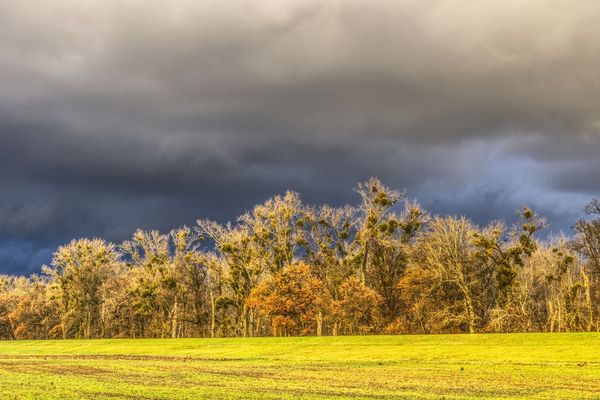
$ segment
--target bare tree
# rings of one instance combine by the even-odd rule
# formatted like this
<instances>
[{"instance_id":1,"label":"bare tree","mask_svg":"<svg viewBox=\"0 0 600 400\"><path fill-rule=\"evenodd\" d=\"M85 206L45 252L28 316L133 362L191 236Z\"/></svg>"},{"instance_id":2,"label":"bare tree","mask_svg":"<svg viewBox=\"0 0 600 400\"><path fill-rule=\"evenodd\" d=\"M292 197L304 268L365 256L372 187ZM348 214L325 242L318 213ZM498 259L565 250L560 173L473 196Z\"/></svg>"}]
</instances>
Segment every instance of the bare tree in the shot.
<instances>
[{"instance_id":1,"label":"bare tree","mask_svg":"<svg viewBox=\"0 0 600 400\"><path fill-rule=\"evenodd\" d=\"M478 267L480 264L476 262L476 249L472 240L476 228L465 218L448 217L448 218L435 217L429 224L427 229L417 239L412 255L413 268L425 270L433 286L428 289L431 294L441 288L448 295L446 299L431 298L430 301L439 301L440 306L435 316L446 326L465 326L468 333L474 333L477 329L477 325L479 318L475 310L475 303L478 297L481 286L485 279ZM453 297L448 294L455 292Z\"/></svg>"},{"instance_id":2,"label":"bare tree","mask_svg":"<svg viewBox=\"0 0 600 400\"><path fill-rule=\"evenodd\" d=\"M59 285L62 305L63 309L62 318L63 337L81 337L85 338L100 337L102 332L101 325L101 311L104 300L102 295L103 287L118 270L121 264L120 258L115 245L100 239L79 239L59 248L54 254L50 266L44 268L44 273Z\"/></svg>"}]
</instances>

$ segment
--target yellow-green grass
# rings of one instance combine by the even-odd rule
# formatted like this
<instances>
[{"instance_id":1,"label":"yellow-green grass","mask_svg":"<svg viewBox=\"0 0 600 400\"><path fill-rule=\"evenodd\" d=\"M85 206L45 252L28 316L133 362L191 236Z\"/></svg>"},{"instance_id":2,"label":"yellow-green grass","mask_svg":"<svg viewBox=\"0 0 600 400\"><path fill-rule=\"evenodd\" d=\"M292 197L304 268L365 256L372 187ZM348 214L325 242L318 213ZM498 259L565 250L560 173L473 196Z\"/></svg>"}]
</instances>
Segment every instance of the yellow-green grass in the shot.
<instances>
[{"instance_id":1,"label":"yellow-green grass","mask_svg":"<svg viewBox=\"0 0 600 400\"><path fill-rule=\"evenodd\" d=\"M558 334L437 335L397 336L270 338L203 339L20 341L0 341L0 399L8 399L318 399L341 398L364 399L468 399L475 398L600 399L600 333L564 333Z\"/></svg>"}]
</instances>

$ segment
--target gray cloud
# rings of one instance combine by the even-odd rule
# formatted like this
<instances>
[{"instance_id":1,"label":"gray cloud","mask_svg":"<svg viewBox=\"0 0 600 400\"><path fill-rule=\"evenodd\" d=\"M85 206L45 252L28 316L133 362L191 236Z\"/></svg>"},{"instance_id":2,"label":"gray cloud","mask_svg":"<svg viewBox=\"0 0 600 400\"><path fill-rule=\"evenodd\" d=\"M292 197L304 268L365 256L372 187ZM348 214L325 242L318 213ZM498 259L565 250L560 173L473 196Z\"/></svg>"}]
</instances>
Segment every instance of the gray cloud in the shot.
<instances>
[{"instance_id":1,"label":"gray cloud","mask_svg":"<svg viewBox=\"0 0 600 400\"><path fill-rule=\"evenodd\" d=\"M320 1L311 0L247 2L235 1L84 1L50 0L40 4L6 0L0 4L0 86L0 270L28 272L55 245L82 234L122 241L136 226L166 229L206 216L226 220L285 188L300 191L309 202L347 203L355 201L354 184L376 174L389 184L406 190L436 212L467 214L480 223L497 218L513 218L516 207L527 202L549 216L555 230L566 230L588 200L600 193L598 177L600 141L600 41L600 4L592 0L568 1Z\"/></svg>"}]
</instances>

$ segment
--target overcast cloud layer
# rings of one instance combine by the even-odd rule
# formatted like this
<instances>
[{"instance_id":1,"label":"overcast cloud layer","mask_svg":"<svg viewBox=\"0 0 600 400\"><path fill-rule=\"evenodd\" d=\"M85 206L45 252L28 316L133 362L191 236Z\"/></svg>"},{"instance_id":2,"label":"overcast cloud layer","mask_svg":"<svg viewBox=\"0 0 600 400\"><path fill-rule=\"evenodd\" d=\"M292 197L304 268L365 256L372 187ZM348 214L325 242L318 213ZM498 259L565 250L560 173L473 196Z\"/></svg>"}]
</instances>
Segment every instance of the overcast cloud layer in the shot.
<instances>
[{"instance_id":1,"label":"overcast cloud layer","mask_svg":"<svg viewBox=\"0 0 600 400\"><path fill-rule=\"evenodd\" d=\"M495 218L512 218L517 208L526 202L548 217L554 230L568 230L587 202L600 194L600 1L423 0L407 1L304 1L180 0L162 1L48 0L41 2L0 0L0 272L27 273L38 270L57 245L79 236L101 236L117 242L128 237L136 227L167 229L206 217L228 221L261 200L290 188L300 192L308 203L355 203L355 182L377 175L392 187L402 188L434 212L466 214L480 224Z\"/></svg>"}]
</instances>

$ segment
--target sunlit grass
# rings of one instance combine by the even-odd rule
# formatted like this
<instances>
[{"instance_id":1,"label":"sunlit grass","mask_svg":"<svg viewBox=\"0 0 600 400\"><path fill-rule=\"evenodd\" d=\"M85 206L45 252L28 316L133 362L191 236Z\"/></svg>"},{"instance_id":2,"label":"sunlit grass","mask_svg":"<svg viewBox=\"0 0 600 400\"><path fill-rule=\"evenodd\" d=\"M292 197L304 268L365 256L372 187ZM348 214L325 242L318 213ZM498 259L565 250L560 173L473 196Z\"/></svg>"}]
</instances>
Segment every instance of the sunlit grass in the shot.
<instances>
[{"instance_id":1,"label":"sunlit grass","mask_svg":"<svg viewBox=\"0 0 600 400\"><path fill-rule=\"evenodd\" d=\"M88 398L121 399L191 399L204 398L227 399L289 399L293 398L312 399L341 398L368 399L406 399L526 398L547 399L570 398L600 398L600 333L576 333L569 334L443 335L344 337L129 340L121 339L105 340L31 341L0 342L0 393L4 399L71 399Z\"/></svg>"}]
</instances>

